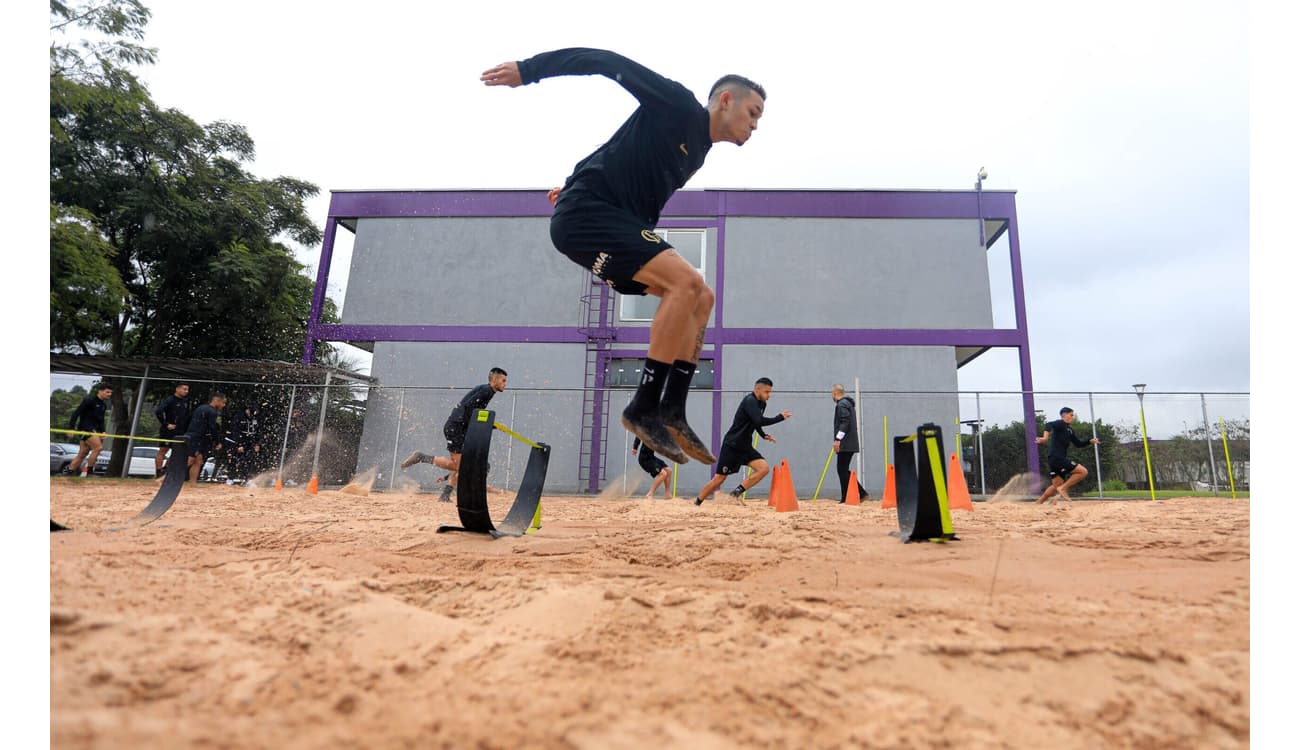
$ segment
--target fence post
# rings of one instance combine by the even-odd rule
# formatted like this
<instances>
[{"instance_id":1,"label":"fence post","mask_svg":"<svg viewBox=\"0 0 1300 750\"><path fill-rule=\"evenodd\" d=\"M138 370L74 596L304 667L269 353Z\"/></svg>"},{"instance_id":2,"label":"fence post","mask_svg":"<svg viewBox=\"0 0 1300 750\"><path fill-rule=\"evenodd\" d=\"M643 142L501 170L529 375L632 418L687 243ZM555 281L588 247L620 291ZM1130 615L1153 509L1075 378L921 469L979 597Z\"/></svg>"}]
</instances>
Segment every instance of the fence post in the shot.
<instances>
[{"instance_id":1,"label":"fence post","mask_svg":"<svg viewBox=\"0 0 1300 750\"><path fill-rule=\"evenodd\" d=\"M1104 499L1103 477L1101 469L1101 463L1099 449L1099 444L1093 444L1097 475L1097 482L1099 498ZM1097 432L1097 424L1093 399L1093 392L1088 392L1088 401L1090 409L1090 417L1093 427L1093 438L1098 437Z\"/></svg>"},{"instance_id":2,"label":"fence post","mask_svg":"<svg viewBox=\"0 0 1300 750\"><path fill-rule=\"evenodd\" d=\"M390 476L390 482L389 487L391 491L394 487L397 468L398 445L400 438L401 431L404 413L404 401L405 387L399 388L399 406L397 414L394 438L392 465Z\"/></svg>"},{"instance_id":3,"label":"fence post","mask_svg":"<svg viewBox=\"0 0 1300 750\"><path fill-rule=\"evenodd\" d=\"M987 497L987 492L985 476L985 465L983 443L983 423L980 396L979 392L976 392L978 447L980 462L980 477L981 495Z\"/></svg>"},{"instance_id":4,"label":"fence post","mask_svg":"<svg viewBox=\"0 0 1300 750\"><path fill-rule=\"evenodd\" d=\"M1219 487L1217 481L1217 473L1215 464L1213 443L1210 437L1210 424L1208 421L1208 414L1206 406L1205 393L1200 394L1203 415L1203 419L1209 456L1213 487L1216 498L1219 493Z\"/></svg>"},{"instance_id":5,"label":"fence post","mask_svg":"<svg viewBox=\"0 0 1300 750\"><path fill-rule=\"evenodd\" d=\"M144 374L141 379L134 409L131 427L128 434L125 459L122 470L122 478L128 478L133 451L135 434L137 430L145 393L149 367L146 363ZM159 447L161 451L162 444L160 442Z\"/></svg>"},{"instance_id":6,"label":"fence post","mask_svg":"<svg viewBox=\"0 0 1300 750\"><path fill-rule=\"evenodd\" d=\"M291 386L291 397L286 415L286 422L285 429L280 456L277 480L277 484L283 483L283 470L289 435L291 429L293 412L296 396L296 383Z\"/></svg>"},{"instance_id":7,"label":"fence post","mask_svg":"<svg viewBox=\"0 0 1300 750\"><path fill-rule=\"evenodd\" d=\"M327 409L328 389L332 372L327 370L324 384L322 388L321 405L320 416L318 422L318 429L314 449L314 454L312 468L312 477L317 479L319 474L318 469L320 452Z\"/></svg>"}]
</instances>

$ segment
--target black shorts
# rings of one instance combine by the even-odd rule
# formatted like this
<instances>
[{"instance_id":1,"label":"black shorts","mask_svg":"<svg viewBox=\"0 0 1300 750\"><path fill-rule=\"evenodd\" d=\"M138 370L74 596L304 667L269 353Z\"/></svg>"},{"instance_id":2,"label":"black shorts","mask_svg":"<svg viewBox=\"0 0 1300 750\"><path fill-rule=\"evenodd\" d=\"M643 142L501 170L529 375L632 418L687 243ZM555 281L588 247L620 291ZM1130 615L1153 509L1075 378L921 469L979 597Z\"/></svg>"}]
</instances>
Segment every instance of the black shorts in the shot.
<instances>
[{"instance_id":1,"label":"black shorts","mask_svg":"<svg viewBox=\"0 0 1300 750\"><path fill-rule=\"evenodd\" d=\"M444 427L444 435L447 440L447 448L449 453L462 454L463 450L466 433L466 429L456 424L446 424Z\"/></svg>"},{"instance_id":2,"label":"black shorts","mask_svg":"<svg viewBox=\"0 0 1300 750\"><path fill-rule=\"evenodd\" d=\"M212 455L214 445L212 441L205 437L190 435L181 436L186 440L188 456L202 455L207 457Z\"/></svg>"},{"instance_id":3,"label":"black shorts","mask_svg":"<svg viewBox=\"0 0 1300 750\"><path fill-rule=\"evenodd\" d=\"M669 468L667 463L652 454L645 457L638 456L638 463L643 470L652 478L657 478L662 471Z\"/></svg>"},{"instance_id":4,"label":"black shorts","mask_svg":"<svg viewBox=\"0 0 1300 750\"><path fill-rule=\"evenodd\" d=\"M1071 474L1079 464L1071 460L1063 461L1049 461L1050 474L1063 480L1068 479Z\"/></svg>"},{"instance_id":5,"label":"black shorts","mask_svg":"<svg viewBox=\"0 0 1300 750\"><path fill-rule=\"evenodd\" d=\"M748 446L738 449L724 443L721 448L715 473L721 475L730 475L738 472L749 463L764 458L755 448Z\"/></svg>"},{"instance_id":6,"label":"black shorts","mask_svg":"<svg viewBox=\"0 0 1300 750\"><path fill-rule=\"evenodd\" d=\"M550 232L553 245L569 259L590 271L619 293L630 295L645 295L647 286L632 279L643 266L660 253L673 247L668 242L654 232L654 226L639 219L626 211L594 199L572 196L565 200L564 195L551 219Z\"/></svg>"}]
</instances>

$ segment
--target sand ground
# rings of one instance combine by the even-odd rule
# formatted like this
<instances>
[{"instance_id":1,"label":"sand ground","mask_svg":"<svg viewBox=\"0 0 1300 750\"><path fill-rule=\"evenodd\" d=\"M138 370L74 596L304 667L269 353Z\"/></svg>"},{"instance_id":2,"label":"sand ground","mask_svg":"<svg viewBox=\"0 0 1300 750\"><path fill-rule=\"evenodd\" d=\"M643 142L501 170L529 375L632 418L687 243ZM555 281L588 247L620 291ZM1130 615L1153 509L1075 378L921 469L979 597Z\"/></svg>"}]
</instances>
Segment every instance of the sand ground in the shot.
<instances>
[{"instance_id":1,"label":"sand ground","mask_svg":"<svg viewBox=\"0 0 1300 750\"><path fill-rule=\"evenodd\" d=\"M51 535L51 734L56 748L583 748L1228 748L1249 746L1249 502L1214 499L1076 503L1052 509L1021 503L986 503L953 515L960 542L904 545L887 533L897 525L893 510L806 501L798 512L777 514L761 500L739 505L617 498L546 497L541 532L518 540L434 534L438 525L455 521L455 507L427 494L352 494L202 485L187 487L170 513L146 528L110 531L146 505L156 489L150 481L53 478L50 515L78 530ZM494 518L504 518L511 497L493 497Z\"/></svg>"}]
</instances>

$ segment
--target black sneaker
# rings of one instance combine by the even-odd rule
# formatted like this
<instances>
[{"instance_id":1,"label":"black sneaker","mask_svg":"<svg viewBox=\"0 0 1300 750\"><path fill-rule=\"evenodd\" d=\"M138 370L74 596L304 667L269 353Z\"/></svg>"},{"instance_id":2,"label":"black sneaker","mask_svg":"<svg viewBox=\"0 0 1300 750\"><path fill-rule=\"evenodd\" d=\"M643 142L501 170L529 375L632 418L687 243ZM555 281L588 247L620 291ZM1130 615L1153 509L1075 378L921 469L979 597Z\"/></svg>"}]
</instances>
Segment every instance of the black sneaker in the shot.
<instances>
[{"instance_id":1,"label":"black sneaker","mask_svg":"<svg viewBox=\"0 0 1300 750\"><path fill-rule=\"evenodd\" d=\"M454 487L447 485L442 490L439 502L451 502L451 497L454 491Z\"/></svg>"},{"instance_id":2,"label":"black sneaker","mask_svg":"<svg viewBox=\"0 0 1300 750\"><path fill-rule=\"evenodd\" d=\"M702 498L698 497L694 500L694 505L698 506L702 505L704 501Z\"/></svg>"},{"instance_id":3,"label":"black sneaker","mask_svg":"<svg viewBox=\"0 0 1300 750\"><path fill-rule=\"evenodd\" d=\"M683 417L679 417L674 415L663 418L663 424L673 438L677 445L684 453L702 463L709 465L716 463L716 458L694 432Z\"/></svg>"},{"instance_id":4,"label":"black sneaker","mask_svg":"<svg viewBox=\"0 0 1300 750\"><path fill-rule=\"evenodd\" d=\"M431 457L418 451L416 451L410 455L407 459L402 462L401 468L405 470L416 464L420 463L431 462Z\"/></svg>"},{"instance_id":5,"label":"black sneaker","mask_svg":"<svg viewBox=\"0 0 1300 750\"><path fill-rule=\"evenodd\" d=\"M679 464L686 464L689 460L657 414L635 414L625 409L621 419L623 426L639 438L643 444L647 445L655 452Z\"/></svg>"}]
</instances>

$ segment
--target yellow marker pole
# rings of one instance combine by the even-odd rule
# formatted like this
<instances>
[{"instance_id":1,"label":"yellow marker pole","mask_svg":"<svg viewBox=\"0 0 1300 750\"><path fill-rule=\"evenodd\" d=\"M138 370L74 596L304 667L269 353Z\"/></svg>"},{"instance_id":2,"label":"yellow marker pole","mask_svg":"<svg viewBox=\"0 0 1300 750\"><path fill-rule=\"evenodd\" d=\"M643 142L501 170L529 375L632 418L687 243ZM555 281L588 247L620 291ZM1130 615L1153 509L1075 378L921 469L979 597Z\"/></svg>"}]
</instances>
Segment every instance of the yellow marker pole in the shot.
<instances>
[{"instance_id":1,"label":"yellow marker pole","mask_svg":"<svg viewBox=\"0 0 1300 750\"><path fill-rule=\"evenodd\" d=\"M1225 460L1227 464L1231 490L1233 499L1236 500L1235 484L1226 435L1223 418L1219 417L1221 437L1225 454Z\"/></svg>"},{"instance_id":2,"label":"yellow marker pole","mask_svg":"<svg viewBox=\"0 0 1300 750\"><path fill-rule=\"evenodd\" d=\"M1152 468L1144 416L1144 410L1140 403L1140 418L1144 450L1150 490L1152 502L1156 500Z\"/></svg>"},{"instance_id":3,"label":"yellow marker pole","mask_svg":"<svg viewBox=\"0 0 1300 750\"><path fill-rule=\"evenodd\" d=\"M672 497L676 499L677 493L677 487L678 465L674 461L672 472Z\"/></svg>"},{"instance_id":4,"label":"yellow marker pole","mask_svg":"<svg viewBox=\"0 0 1300 750\"><path fill-rule=\"evenodd\" d=\"M118 438L167 443L182 443L186 441L182 440L155 438L143 436L122 435L84 431L55 428L50 428L50 431L55 433L77 435L98 436L104 438Z\"/></svg>"},{"instance_id":5,"label":"yellow marker pole","mask_svg":"<svg viewBox=\"0 0 1300 750\"><path fill-rule=\"evenodd\" d=\"M883 439L882 444L884 448L884 464L887 468L890 464L889 457L889 445L888 422L887 414L883 419Z\"/></svg>"},{"instance_id":6,"label":"yellow marker pole","mask_svg":"<svg viewBox=\"0 0 1300 750\"><path fill-rule=\"evenodd\" d=\"M812 499L815 500L819 499L819 494L830 464L835 452L833 446L830 451L820 479Z\"/></svg>"}]
</instances>

